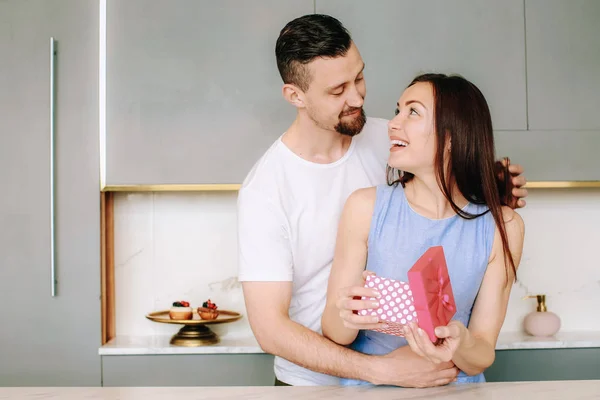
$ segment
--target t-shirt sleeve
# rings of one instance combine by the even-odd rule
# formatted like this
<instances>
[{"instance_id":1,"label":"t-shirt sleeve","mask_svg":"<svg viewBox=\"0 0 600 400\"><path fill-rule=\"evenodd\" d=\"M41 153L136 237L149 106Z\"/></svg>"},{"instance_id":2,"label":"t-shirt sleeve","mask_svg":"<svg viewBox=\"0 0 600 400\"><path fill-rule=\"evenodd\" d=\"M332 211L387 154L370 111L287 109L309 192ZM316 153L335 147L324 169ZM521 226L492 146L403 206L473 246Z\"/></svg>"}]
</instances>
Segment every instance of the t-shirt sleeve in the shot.
<instances>
[{"instance_id":1,"label":"t-shirt sleeve","mask_svg":"<svg viewBox=\"0 0 600 400\"><path fill-rule=\"evenodd\" d=\"M246 188L242 188L238 195L237 209L238 213L238 281L293 281L293 261L286 219L281 209L259 192Z\"/></svg>"}]
</instances>

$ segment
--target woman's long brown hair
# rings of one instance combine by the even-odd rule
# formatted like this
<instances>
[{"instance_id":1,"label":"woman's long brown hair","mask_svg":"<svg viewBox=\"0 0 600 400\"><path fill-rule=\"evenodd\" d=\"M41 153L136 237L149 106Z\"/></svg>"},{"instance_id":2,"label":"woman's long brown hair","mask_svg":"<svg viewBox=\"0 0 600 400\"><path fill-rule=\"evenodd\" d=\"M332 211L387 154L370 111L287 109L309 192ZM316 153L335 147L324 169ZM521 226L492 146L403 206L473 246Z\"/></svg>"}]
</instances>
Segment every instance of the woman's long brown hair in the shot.
<instances>
[{"instance_id":1,"label":"woman's long brown hair","mask_svg":"<svg viewBox=\"0 0 600 400\"><path fill-rule=\"evenodd\" d=\"M503 204L496 179L494 137L490 112L486 99L476 86L461 76L438 74L424 74L416 77L409 86L422 82L431 84L434 98L434 122L437 144L435 159L435 168L438 184L453 210L462 218L473 219L491 212L502 240L506 266L510 265L516 281L516 267L509 246L501 207ZM454 185L470 203L487 205L488 210L480 214L471 214L460 209L453 200L451 194ZM388 165L387 173L389 186L400 183L404 187L414 176L410 173L395 170ZM451 141L451 149L447 160L449 175L447 177L444 162L444 153L448 139Z\"/></svg>"}]
</instances>

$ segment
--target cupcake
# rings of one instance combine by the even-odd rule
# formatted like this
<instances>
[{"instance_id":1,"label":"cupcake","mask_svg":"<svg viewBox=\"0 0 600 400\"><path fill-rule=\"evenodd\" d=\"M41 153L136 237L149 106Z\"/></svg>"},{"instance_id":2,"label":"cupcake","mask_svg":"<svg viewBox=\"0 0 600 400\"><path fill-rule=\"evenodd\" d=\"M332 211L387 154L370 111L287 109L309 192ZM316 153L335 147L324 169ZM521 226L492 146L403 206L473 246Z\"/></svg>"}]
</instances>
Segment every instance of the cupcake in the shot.
<instances>
[{"instance_id":1,"label":"cupcake","mask_svg":"<svg viewBox=\"0 0 600 400\"><path fill-rule=\"evenodd\" d=\"M204 302L202 305L202 307L198 307L197 311L201 319L206 320L213 320L217 318L219 314L219 311L217 311L217 306L214 302L213 304L209 298L208 301Z\"/></svg>"},{"instance_id":2,"label":"cupcake","mask_svg":"<svg viewBox=\"0 0 600 400\"><path fill-rule=\"evenodd\" d=\"M189 306L189 302L185 301L177 301L173 303L171 308L169 312L170 319L175 320L191 320L193 317L193 309Z\"/></svg>"}]
</instances>

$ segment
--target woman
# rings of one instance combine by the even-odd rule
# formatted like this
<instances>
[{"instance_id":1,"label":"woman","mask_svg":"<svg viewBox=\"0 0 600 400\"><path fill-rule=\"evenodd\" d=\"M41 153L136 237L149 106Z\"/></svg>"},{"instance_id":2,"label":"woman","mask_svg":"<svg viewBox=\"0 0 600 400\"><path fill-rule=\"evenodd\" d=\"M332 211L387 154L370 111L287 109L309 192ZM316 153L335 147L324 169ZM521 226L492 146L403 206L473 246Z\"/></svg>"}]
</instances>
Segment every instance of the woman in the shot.
<instances>
[{"instance_id":1,"label":"woman","mask_svg":"<svg viewBox=\"0 0 600 400\"><path fill-rule=\"evenodd\" d=\"M483 371L493 363L497 338L504 320L512 284L520 261L524 237L524 225L521 217L510 208L502 205L495 178L494 161L494 140L490 113L485 99L477 87L462 77L437 74L426 74L415 78L399 99L395 118L390 121L388 130L391 146L388 164L388 185L358 190L348 198L340 220L335 255L330 277L326 305L322 320L323 334L334 341L364 353L382 355L407 344L414 352L436 363L452 361L460 371L456 382L484 382ZM407 281L407 271L428 248L436 245L443 246L456 303L456 313L448 326L436 328L436 336L444 340L437 347L415 324L404 327L405 338L369 330L384 325L374 317L356 315L355 310L374 308L373 303L356 296L377 297L377 293L363 287L365 269L385 278ZM344 384L360 384L365 382L344 380Z\"/></svg>"}]
</instances>

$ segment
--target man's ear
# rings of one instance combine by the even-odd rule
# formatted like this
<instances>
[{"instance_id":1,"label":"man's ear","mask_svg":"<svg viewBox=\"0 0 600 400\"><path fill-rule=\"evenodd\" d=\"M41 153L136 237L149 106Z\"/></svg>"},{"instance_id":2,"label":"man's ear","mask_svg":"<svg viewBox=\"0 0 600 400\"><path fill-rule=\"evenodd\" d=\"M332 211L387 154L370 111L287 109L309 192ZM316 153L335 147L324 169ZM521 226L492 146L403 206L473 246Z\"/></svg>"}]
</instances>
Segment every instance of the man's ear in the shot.
<instances>
[{"instance_id":1,"label":"man's ear","mask_svg":"<svg viewBox=\"0 0 600 400\"><path fill-rule=\"evenodd\" d=\"M296 86L292 84L284 84L282 90L283 97L291 104L298 108L304 108L305 106L304 100L305 96L304 92Z\"/></svg>"}]
</instances>

